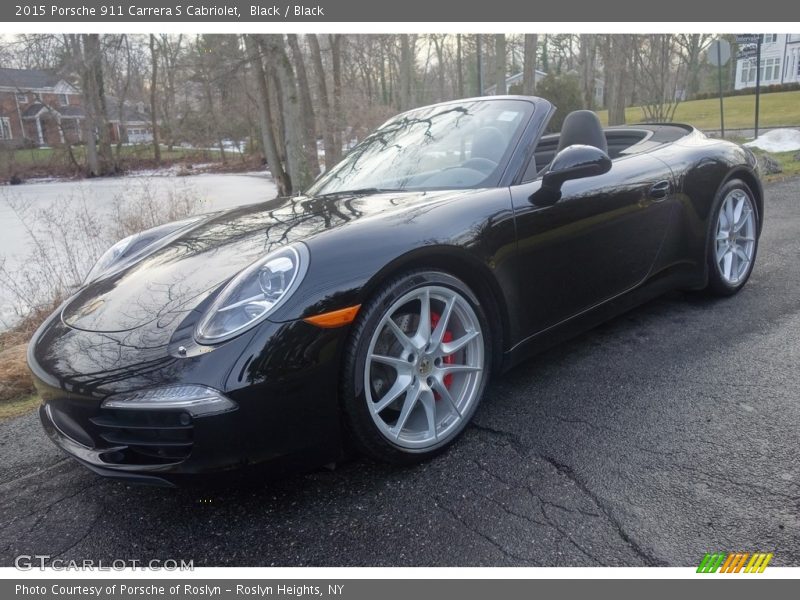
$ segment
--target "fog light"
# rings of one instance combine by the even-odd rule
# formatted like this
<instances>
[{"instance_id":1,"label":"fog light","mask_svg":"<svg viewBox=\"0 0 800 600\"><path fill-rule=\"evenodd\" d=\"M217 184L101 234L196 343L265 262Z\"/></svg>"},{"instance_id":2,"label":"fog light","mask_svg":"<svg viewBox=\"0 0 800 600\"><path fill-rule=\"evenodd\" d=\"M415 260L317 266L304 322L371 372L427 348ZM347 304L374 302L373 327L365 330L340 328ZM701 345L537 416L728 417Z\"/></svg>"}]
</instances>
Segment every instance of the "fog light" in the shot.
<instances>
[{"instance_id":1,"label":"fog light","mask_svg":"<svg viewBox=\"0 0 800 600\"><path fill-rule=\"evenodd\" d=\"M238 405L219 392L211 388L198 385L175 385L149 389L109 396L103 402L101 408L122 409L155 410L168 409L182 409L194 417L225 412L236 409Z\"/></svg>"},{"instance_id":2,"label":"fog light","mask_svg":"<svg viewBox=\"0 0 800 600\"><path fill-rule=\"evenodd\" d=\"M124 453L120 451L115 451L110 453L105 453L101 456L106 462L113 463L122 463L125 457Z\"/></svg>"}]
</instances>

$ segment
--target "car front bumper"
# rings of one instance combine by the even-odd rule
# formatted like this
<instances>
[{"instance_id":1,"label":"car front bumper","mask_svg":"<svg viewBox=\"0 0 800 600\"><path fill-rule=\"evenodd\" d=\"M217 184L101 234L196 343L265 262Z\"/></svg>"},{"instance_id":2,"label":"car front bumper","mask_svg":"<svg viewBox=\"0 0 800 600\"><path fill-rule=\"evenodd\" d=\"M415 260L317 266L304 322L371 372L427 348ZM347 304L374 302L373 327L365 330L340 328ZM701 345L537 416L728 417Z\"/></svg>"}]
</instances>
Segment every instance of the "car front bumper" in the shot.
<instances>
[{"instance_id":1,"label":"car front bumper","mask_svg":"<svg viewBox=\"0 0 800 600\"><path fill-rule=\"evenodd\" d=\"M101 475L137 482L158 485L172 485L189 475L216 472L247 465L249 453L240 435L241 425L237 407L225 413L192 418L182 411L153 409L143 410L108 409L86 399L52 397L39 407L39 414L44 430L53 443L91 469Z\"/></svg>"},{"instance_id":2,"label":"car front bumper","mask_svg":"<svg viewBox=\"0 0 800 600\"><path fill-rule=\"evenodd\" d=\"M284 472L319 466L339 459L343 453L338 396L340 354L348 328L325 330L302 322L264 323L256 329L212 349L196 348L184 357L170 349L177 343L190 344L176 333L170 340L146 340L128 332L116 334L86 332L68 327L58 318L52 318L35 334L27 358L42 401L39 413L46 434L57 446L94 471L104 476L157 485L172 485L198 479L198 475L229 473L249 467L263 471ZM135 408L110 408L102 401L120 394L172 385L199 385L214 389L231 401L224 412L192 415L180 408L162 408L157 405Z\"/></svg>"}]
</instances>

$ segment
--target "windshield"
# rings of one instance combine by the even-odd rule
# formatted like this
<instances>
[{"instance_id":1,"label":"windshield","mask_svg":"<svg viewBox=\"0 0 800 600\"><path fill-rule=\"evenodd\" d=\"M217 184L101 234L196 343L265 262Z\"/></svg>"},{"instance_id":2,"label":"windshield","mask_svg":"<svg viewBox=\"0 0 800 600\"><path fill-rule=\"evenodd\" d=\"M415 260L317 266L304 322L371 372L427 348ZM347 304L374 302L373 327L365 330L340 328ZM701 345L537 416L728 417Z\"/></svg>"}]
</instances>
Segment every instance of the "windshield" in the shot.
<instances>
[{"instance_id":1,"label":"windshield","mask_svg":"<svg viewBox=\"0 0 800 600\"><path fill-rule=\"evenodd\" d=\"M489 187L497 185L507 161L533 110L531 102L504 99L500 100L474 100L422 108L401 115L387 122L358 145L338 164L318 179L307 192L310 196L359 191L442 189Z\"/></svg>"}]
</instances>

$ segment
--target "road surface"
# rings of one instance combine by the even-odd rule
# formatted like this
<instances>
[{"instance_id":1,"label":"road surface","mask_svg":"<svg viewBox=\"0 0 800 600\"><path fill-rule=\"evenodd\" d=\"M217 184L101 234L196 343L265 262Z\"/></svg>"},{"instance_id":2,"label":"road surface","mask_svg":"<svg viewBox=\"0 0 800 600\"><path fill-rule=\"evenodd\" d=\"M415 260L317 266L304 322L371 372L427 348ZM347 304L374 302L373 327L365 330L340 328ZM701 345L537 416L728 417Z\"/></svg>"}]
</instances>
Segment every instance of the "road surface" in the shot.
<instances>
[{"instance_id":1,"label":"road surface","mask_svg":"<svg viewBox=\"0 0 800 600\"><path fill-rule=\"evenodd\" d=\"M263 485L208 491L137 487L103 480L60 454L45 438L33 414L0 425L0 565L11 565L19 554L46 554L64 559L185 559L199 566L325 566L696 565L707 551L774 551L773 565L800 565L800 366L800 204L797 179L767 186L766 222L757 264L748 286L734 298L714 301L678 292L646 305L521 366L492 383L472 425L452 450L428 464L406 469L388 468L363 461Z\"/></svg>"}]
</instances>

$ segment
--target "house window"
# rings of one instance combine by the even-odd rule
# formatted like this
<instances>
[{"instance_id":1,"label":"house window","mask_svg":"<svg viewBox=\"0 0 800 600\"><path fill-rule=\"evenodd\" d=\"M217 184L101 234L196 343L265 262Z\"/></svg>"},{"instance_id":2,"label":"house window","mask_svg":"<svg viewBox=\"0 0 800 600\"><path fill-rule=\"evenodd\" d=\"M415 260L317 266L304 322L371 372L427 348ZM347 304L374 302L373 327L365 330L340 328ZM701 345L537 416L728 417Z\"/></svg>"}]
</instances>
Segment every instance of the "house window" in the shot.
<instances>
[{"instance_id":1,"label":"house window","mask_svg":"<svg viewBox=\"0 0 800 600\"><path fill-rule=\"evenodd\" d=\"M763 34L762 37L762 43L766 44L771 43L775 43L777 40L777 34Z\"/></svg>"},{"instance_id":2,"label":"house window","mask_svg":"<svg viewBox=\"0 0 800 600\"><path fill-rule=\"evenodd\" d=\"M26 93L17 93L16 96L17 101L21 103L27 103L28 101L28 94Z\"/></svg>"},{"instance_id":3,"label":"house window","mask_svg":"<svg viewBox=\"0 0 800 600\"><path fill-rule=\"evenodd\" d=\"M791 43L796 42L800 42L800 34L788 34L787 38L787 42Z\"/></svg>"},{"instance_id":4,"label":"house window","mask_svg":"<svg viewBox=\"0 0 800 600\"><path fill-rule=\"evenodd\" d=\"M68 95L66 94L59 94L58 99L59 97L59 102L61 106L66 106L69 104Z\"/></svg>"},{"instance_id":5,"label":"house window","mask_svg":"<svg viewBox=\"0 0 800 600\"><path fill-rule=\"evenodd\" d=\"M781 63L780 58L768 58L760 61L760 77L761 83L775 81L780 79L780 73ZM750 59L743 62L741 82L745 84L753 83L756 79L756 64L754 59Z\"/></svg>"},{"instance_id":6,"label":"house window","mask_svg":"<svg viewBox=\"0 0 800 600\"><path fill-rule=\"evenodd\" d=\"M761 81L771 81L779 79L780 73L780 59L776 58L769 58L761 61Z\"/></svg>"},{"instance_id":7,"label":"house window","mask_svg":"<svg viewBox=\"0 0 800 600\"><path fill-rule=\"evenodd\" d=\"M8 117L2 117L0 120L0 140L8 140L12 139L12 134L10 125L10 121Z\"/></svg>"},{"instance_id":8,"label":"house window","mask_svg":"<svg viewBox=\"0 0 800 600\"><path fill-rule=\"evenodd\" d=\"M742 70L742 74L741 79L742 83L747 84L755 81L756 77L755 59L749 59L744 61L743 60Z\"/></svg>"}]
</instances>

